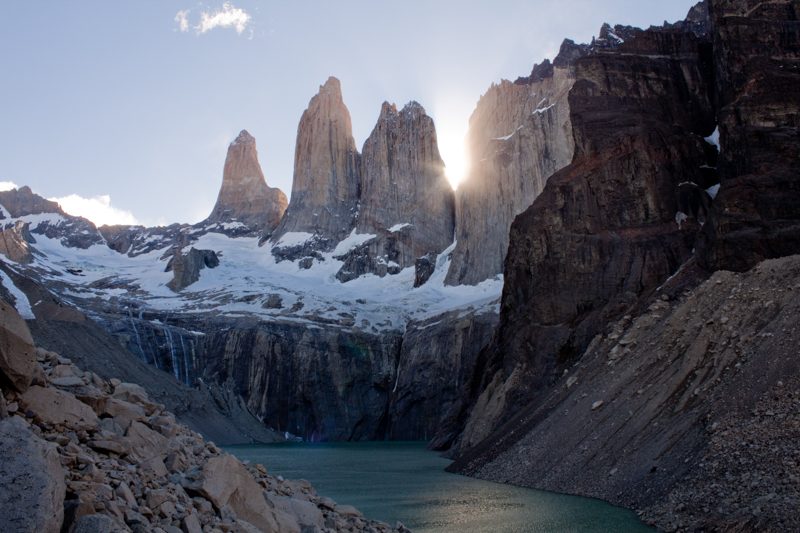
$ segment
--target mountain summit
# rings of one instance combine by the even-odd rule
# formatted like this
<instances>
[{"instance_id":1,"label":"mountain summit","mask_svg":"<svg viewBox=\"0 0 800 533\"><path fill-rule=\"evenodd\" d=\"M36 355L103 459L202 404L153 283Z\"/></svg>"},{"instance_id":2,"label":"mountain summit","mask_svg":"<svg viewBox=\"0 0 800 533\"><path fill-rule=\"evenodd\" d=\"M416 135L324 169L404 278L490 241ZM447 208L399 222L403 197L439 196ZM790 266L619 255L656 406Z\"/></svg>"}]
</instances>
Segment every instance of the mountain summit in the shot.
<instances>
[{"instance_id":1,"label":"mountain summit","mask_svg":"<svg viewBox=\"0 0 800 533\"><path fill-rule=\"evenodd\" d=\"M223 172L223 180L214 209L208 218L208 222L240 222L255 230L264 230L268 232L276 227L288 205L286 195L279 189L268 186L258 160L255 138L247 130L243 130L229 146Z\"/></svg>"}]
</instances>

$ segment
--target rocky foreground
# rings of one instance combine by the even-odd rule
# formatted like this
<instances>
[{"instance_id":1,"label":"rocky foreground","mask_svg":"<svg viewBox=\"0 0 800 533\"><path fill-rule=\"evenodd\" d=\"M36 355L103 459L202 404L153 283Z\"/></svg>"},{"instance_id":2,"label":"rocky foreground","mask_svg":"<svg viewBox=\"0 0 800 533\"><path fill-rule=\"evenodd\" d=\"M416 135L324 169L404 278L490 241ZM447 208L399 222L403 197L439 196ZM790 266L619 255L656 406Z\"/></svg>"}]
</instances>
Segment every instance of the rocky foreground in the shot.
<instances>
[{"instance_id":1,"label":"rocky foreground","mask_svg":"<svg viewBox=\"0 0 800 533\"><path fill-rule=\"evenodd\" d=\"M0 301L0 467L0 532L56 532L93 533L125 531L156 532L243 532L408 531L399 523L396 528L364 518L356 509L319 496L307 481L288 481L268 474L263 466L243 463L180 423L162 405L152 402L142 387L114 379L106 381L93 372L84 372L65 357L34 346L28 327L11 306Z\"/></svg>"}]
</instances>

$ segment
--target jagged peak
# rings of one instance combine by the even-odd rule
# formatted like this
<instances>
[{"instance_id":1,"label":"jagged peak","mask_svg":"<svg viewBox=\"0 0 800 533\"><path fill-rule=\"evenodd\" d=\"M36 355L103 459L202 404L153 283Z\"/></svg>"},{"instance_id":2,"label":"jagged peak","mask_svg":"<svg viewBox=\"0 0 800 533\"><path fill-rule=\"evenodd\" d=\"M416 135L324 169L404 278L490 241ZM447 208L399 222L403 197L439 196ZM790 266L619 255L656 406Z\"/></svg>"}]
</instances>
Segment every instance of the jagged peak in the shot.
<instances>
[{"instance_id":1,"label":"jagged peak","mask_svg":"<svg viewBox=\"0 0 800 533\"><path fill-rule=\"evenodd\" d=\"M388 101L384 101L381 106L380 119L385 118L391 115L397 115L397 106L393 103L389 103Z\"/></svg>"},{"instance_id":2,"label":"jagged peak","mask_svg":"<svg viewBox=\"0 0 800 533\"><path fill-rule=\"evenodd\" d=\"M342 92L341 91L341 83L339 79L333 76L329 76L325 83L321 85L319 90L319 94L328 94L333 96L337 96L341 99Z\"/></svg>"},{"instance_id":3,"label":"jagged peak","mask_svg":"<svg viewBox=\"0 0 800 533\"><path fill-rule=\"evenodd\" d=\"M412 100L405 105L401 110L401 114L427 115L424 108L421 104L414 100Z\"/></svg>"},{"instance_id":4,"label":"jagged peak","mask_svg":"<svg viewBox=\"0 0 800 533\"><path fill-rule=\"evenodd\" d=\"M250 144L255 144L255 139L247 130L243 129L236 138L230 145Z\"/></svg>"}]
</instances>

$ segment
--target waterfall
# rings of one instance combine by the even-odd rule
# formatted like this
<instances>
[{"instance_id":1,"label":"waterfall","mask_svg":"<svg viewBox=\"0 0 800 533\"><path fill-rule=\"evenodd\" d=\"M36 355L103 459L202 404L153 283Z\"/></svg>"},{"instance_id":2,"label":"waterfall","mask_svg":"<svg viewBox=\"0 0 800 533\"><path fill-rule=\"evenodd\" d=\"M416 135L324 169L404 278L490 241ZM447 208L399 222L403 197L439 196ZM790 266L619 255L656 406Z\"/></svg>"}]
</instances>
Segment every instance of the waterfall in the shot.
<instances>
[{"instance_id":1,"label":"waterfall","mask_svg":"<svg viewBox=\"0 0 800 533\"><path fill-rule=\"evenodd\" d=\"M187 357L187 352L185 348L183 336L179 334L180 343L183 356L184 383L188 385L190 384L189 379L189 363Z\"/></svg>"},{"instance_id":2,"label":"waterfall","mask_svg":"<svg viewBox=\"0 0 800 533\"><path fill-rule=\"evenodd\" d=\"M163 328L170 352L172 364L173 373L176 380L180 381L180 371L178 365L173 339L170 331L168 327L164 326Z\"/></svg>"},{"instance_id":3,"label":"waterfall","mask_svg":"<svg viewBox=\"0 0 800 533\"><path fill-rule=\"evenodd\" d=\"M141 339L130 308L128 309L130 322L135 334L136 341L142 358L142 360L146 362L146 356L143 350L141 342Z\"/></svg>"}]
</instances>

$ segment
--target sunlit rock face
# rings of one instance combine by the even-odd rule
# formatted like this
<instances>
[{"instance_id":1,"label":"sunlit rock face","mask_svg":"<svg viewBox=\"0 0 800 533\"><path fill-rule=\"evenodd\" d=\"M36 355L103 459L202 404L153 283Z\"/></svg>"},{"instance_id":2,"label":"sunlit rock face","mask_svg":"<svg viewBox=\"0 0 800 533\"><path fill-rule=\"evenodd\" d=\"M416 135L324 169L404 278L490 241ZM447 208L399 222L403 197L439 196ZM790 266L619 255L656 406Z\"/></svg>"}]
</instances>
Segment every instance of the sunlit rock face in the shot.
<instances>
[{"instance_id":1,"label":"sunlit rock face","mask_svg":"<svg viewBox=\"0 0 800 533\"><path fill-rule=\"evenodd\" d=\"M531 76L513 83L505 80L498 85L493 85L481 99L471 118L467 142L471 160L470 172L466 180L460 184L456 196L456 246L447 279L449 285L474 284L501 273L509 241L509 229L514 218L531 204L542 190L548 177L571 162L574 149L568 94L575 80L572 62L583 51L568 40L555 62L535 66Z\"/></svg>"},{"instance_id":2,"label":"sunlit rock face","mask_svg":"<svg viewBox=\"0 0 800 533\"><path fill-rule=\"evenodd\" d=\"M206 222L239 222L254 230L270 232L277 226L288 204L285 194L280 189L268 187L258 160L255 138L244 129L229 146L224 168L222 185L214 208Z\"/></svg>"},{"instance_id":3,"label":"sunlit rock face","mask_svg":"<svg viewBox=\"0 0 800 533\"><path fill-rule=\"evenodd\" d=\"M331 77L321 86L318 94L312 98L300 121L297 135L291 204L279 226L273 234L272 241L277 243L282 236L290 232L309 233L315 235L315 248L329 251L354 228L359 194L359 157L353 137L350 114L343 101L339 79Z\"/></svg>"},{"instance_id":4,"label":"sunlit rock face","mask_svg":"<svg viewBox=\"0 0 800 533\"><path fill-rule=\"evenodd\" d=\"M452 243L454 228L454 193L444 174L444 164L440 156L434 123L421 105L412 101L400 111L392 104L384 103L377 124L363 146L361 161L361 197L356 230L357 234L370 234L376 237L350 253L338 277L344 282L367 272L383 275L414 265L418 258L430 253L438 254Z\"/></svg>"}]
</instances>

